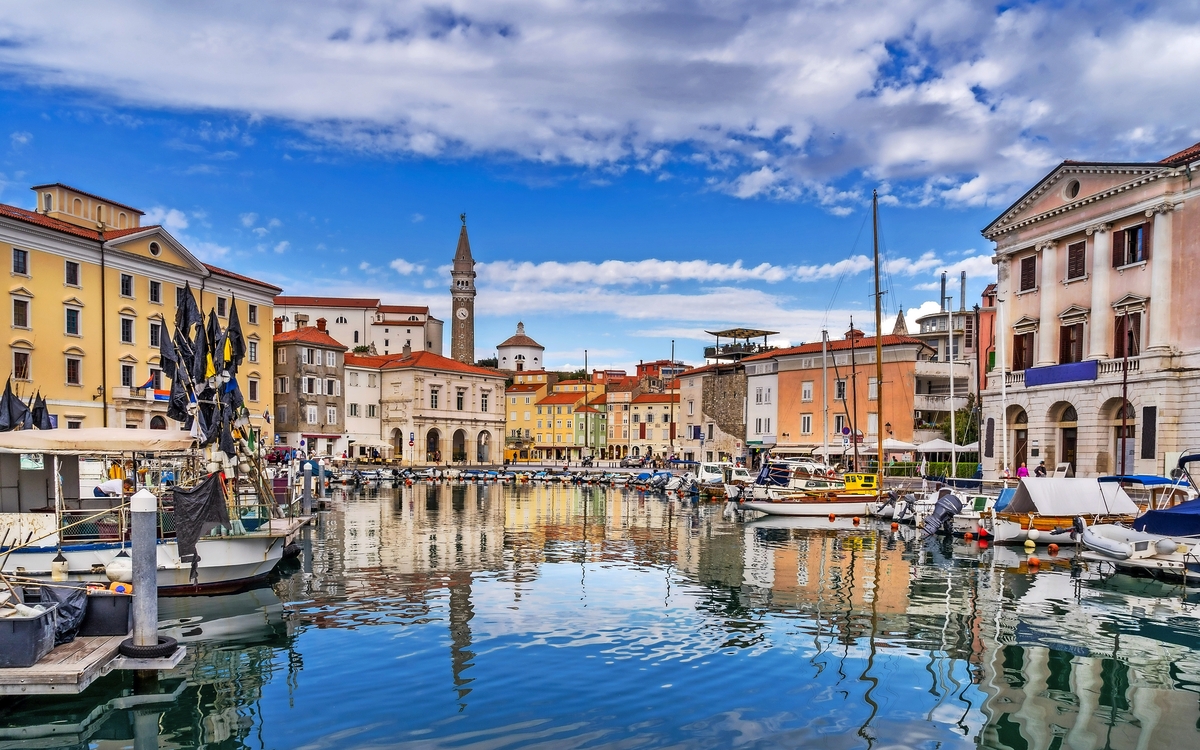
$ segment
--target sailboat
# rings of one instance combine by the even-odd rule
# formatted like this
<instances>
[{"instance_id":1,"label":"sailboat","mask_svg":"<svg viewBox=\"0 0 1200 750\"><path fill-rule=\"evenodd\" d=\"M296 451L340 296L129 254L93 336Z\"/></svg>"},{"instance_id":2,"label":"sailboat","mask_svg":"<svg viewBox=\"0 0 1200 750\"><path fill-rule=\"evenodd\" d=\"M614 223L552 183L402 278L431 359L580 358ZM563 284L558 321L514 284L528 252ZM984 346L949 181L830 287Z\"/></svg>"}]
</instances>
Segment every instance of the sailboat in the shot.
<instances>
[{"instance_id":1,"label":"sailboat","mask_svg":"<svg viewBox=\"0 0 1200 750\"><path fill-rule=\"evenodd\" d=\"M884 465L884 441L877 436L877 460L878 474L858 472L846 474L839 483L825 478L802 477L804 484L780 489L778 480L773 478L770 464L766 465L753 485L748 486L739 505L742 509L758 511L770 515L803 516L869 516L872 509L880 505L882 498L882 473ZM878 214L878 192L873 190L872 205L875 316L875 346L877 429L885 423L883 418L882 327ZM785 484L793 484L798 479L792 476ZM854 428L856 440L859 432ZM823 361L825 343L823 337Z\"/></svg>"}]
</instances>

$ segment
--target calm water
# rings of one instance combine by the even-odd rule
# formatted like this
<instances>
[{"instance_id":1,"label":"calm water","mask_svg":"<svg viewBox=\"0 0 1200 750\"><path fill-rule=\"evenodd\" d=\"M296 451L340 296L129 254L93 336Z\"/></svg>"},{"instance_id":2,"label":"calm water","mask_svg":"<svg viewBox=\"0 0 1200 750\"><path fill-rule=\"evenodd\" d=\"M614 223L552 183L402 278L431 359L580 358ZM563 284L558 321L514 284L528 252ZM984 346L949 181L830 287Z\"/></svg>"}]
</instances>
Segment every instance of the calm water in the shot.
<instances>
[{"instance_id":1,"label":"calm water","mask_svg":"<svg viewBox=\"0 0 1200 750\"><path fill-rule=\"evenodd\" d=\"M203 747L216 748L805 747L1186 748L1200 746L1200 605L1174 588L1121 577L1102 582L1061 560L1031 575L1018 551L912 540L909 529L835 528L822 519L802 528L766 521L746 523L723 516L723 507L593 489L424 486L339 497L306 539L306 561L270 586L232 596L161 600L163 624L190 647L186 662L160 682L160 696L135 696L132 676L113 673L76 699L29 699L0 703L0 747Z\"/></svg>"}]
</instances>

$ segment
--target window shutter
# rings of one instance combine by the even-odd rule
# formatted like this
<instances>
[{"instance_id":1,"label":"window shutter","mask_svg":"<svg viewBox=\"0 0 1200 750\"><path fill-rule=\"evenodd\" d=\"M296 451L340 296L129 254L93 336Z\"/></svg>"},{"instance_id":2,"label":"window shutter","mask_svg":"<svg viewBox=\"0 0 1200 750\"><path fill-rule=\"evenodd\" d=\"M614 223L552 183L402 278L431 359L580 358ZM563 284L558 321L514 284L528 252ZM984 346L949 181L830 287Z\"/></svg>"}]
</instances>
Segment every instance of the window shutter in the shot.
<instances>
[{"instance_id":1,"label":"window shutter","mask_svg":"<svg viewBox=\"0 0 1200 750\"><path fill-rule=\"evenodd\" d=\"M1127 236L1124 230L1113 232L1112 239L1112 265L1114 268L1124 265L1125 249Z\"/></svg>"},{"instance_id":2,"label":"window shutter","mask_svg":"<svg viewBox=\"0 0 1200 750\"><path fill-rule=\"evenodd\" d=\"M1021 274L1020 283L1021 291L1029 290L1036 287L1036 256L1029 256L1021 260Z\"/></svg>"},{"instance_id":3,"label":"window shutter","mask_svg":"<svg viewBox=\"0 0 1200 750\"><path fill-rule=\"evenodd\" d=\"M988 418L986 426L985 447L985 457L991 458L994 457L995 422L994 418Z\"/></svg>"},{"instance_id":4,"label":"window shutter","mask_svg":"<svg viewBox=\"0 0 1200 750\"><path fill-rule=\"evenodd\" d=\"M1124 354L1126 338L1125 329L1125 314L1117 314L1114 327L1114 358L1120 359L1125 356Z\"/></svg>"},{"instance_id":5,"label":"window shutter","mask_svg":"<svg viewBox=\"0 0 1200 750\"><path fill-rule=\"evenodd\" d=\"M1154 459L1156 456L1156 422L1157 408L1152 406L1147 407L1143 407L1141 450L1140 458L1144 459Z\"/></svg>"},{"instance_id":6,"label":"window shutter","mask_svg":"<svg viewBox=\"0 0 1200 750\"><path fill-rule=\"evenodd\" d=\"M1073 244L1068 247L1068 260L1067 279L1073 279L1080 278L1086 275L1085 260L1086 262L1086 244L1082 242Z\"/></svg>"},{"instance_id":7,"label":"window shutter","mask_svg":"<svg viewBox=\"0 0 1200 750\"><path fill-rule=\"evenodd\" d=\"M1146 222L1142 227L1142 251L1140 256L1137 260L1149 260L1152 244L1152 222Z\"/></svg>"},{"instance_id":8,"label":"window shutter","mask_svg":"<svg viewBox=\"0 0 1200 750\"><path fill-rule=\"evenodd\" d=\"M1060 329L1060 344L1059 363L1064 364L1070 362L1070 339L1072 331L1070 326L1062 326Z\"/></svg>"},{"instance_id":9,"label":"window shutter","mask_svg":"<svg viewBox=\"0 0 1200 750\"><path fill-rule=\"evenodd\" d=\"M646 423L639 423L639 439L646 439Z\"/></svg>"}]
</instances>

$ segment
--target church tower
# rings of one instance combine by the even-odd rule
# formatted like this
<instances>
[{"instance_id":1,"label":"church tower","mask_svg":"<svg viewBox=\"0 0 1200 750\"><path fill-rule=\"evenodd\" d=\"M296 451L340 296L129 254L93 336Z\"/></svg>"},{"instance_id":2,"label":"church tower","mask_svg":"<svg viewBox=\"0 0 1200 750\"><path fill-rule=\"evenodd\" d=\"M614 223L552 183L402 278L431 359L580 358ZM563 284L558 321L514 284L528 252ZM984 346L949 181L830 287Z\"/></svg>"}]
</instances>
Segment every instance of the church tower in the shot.
<instances>
[{"instance_id":1,"label":"church tower","mask_svg":"<svg viewBox=\"0 0 1200 750\"><path fill-rule=\"evenodd\" d=\"M471 254L466 225L466 213L460 215L463 224L460 234L451 272L452 280L452 313L454 317L452 327L451 358L460 362L471 364L475 363L474 348L474 299L476 295L474 261Z\"/></svg>"}]
</instances>

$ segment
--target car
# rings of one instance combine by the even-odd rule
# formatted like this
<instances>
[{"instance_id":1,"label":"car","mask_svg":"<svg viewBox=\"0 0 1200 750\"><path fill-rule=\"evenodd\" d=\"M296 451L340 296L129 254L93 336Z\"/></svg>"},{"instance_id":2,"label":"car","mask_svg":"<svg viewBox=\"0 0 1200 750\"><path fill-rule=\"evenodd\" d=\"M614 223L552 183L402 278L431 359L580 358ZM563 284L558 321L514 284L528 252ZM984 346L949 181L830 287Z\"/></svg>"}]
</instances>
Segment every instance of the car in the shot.
<instances>
[{"instance_id":1,"label":"car","mask_svg":"<svg viewBox=\"0 0 1200 750\"><path fill-rule=\"evenodd\" d=\"M595 464L592 456L587 456L582 458L581 462L581 466L586 467L591 467Z\"/></svg>"},{"instance_id":2,"label":"car","mask_svg":"<svg viewBox=\"0 0 1200 750\"><path fill-rule=\"evenodd\" d=\"M639 457L626 457L621 460L619 465L623 468L640 468L644 466L644 459Z\"/></svg>"}]
</instances>

